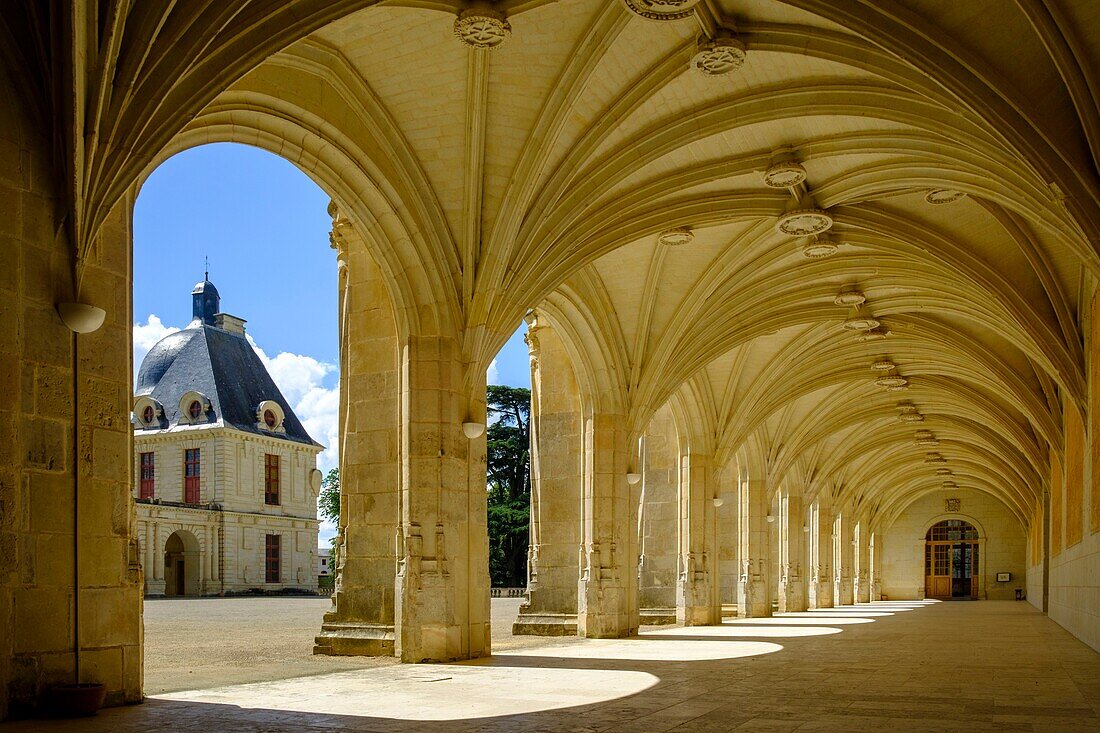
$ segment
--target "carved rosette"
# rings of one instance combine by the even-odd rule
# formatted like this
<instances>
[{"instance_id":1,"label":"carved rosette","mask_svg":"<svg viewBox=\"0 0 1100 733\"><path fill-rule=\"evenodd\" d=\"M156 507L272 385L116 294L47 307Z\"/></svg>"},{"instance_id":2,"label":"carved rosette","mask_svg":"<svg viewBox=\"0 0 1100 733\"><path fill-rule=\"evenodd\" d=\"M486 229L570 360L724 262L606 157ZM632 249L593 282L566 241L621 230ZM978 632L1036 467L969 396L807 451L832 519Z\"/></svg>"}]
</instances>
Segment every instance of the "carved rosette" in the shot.
<instances>
[{"instance_id":1,"label":"carved rosette","mask_svg":"<svg viewBox=\"0 0 1100 733\"><path fill-rule=\"evenodd\" d=\"M454 33L463 43L473 48L486 49L492 49L502 45L511 35L511 26L504 14L489 7L480 5L460 11L454 23Z\"/></svg>"},{"instance_id":2,"label":"carved rosette","mask_svg":"<svg viewBox=\"0 0 1100 733\"><path fill-rule=\"evenodd\" d=\"M711 39L702 38L697 47L697 51L691 62L692 68L708 76L719 76L727 74L740 68L744 63L746 56L746 48L744 43L728 34L723 34Z\"/></svg>"},{"instance_id":3,"label":"carved rosette","mask_svg":"<svg viewBox=\"0 0 1100 733\"><path fill-rule=\"evenodd\" d=\"M827 211L814 207L796 208L784 213L779 219L776 226L778 232L791 236L809 236L821 234L829 230L833 223L833 218Z\"/></svg>"},{"instance_id":4,"label":"carved rosette","mask_svg":"<svg viewBox=\"0 0 1100 733\"><path fill-rule=\"evenodd\" d=\"M701 0L621 0L627 9L639 16L647 19L659 21L678 20L691 16L693 7Z\"/></svg>"},{"instance_id":5,"label":"carved rosette","mask_svg":"<svg viewBox=\"0 0 1100 733\"><path fill-rule=\"evenodd\" d=\"M694 239L694 234L691 228L687 226L680 226L664 231L658 235L658 242L663 245L668 246L681 246L691 243Z\"/></svg>"},{"instance_id":6,"label":"carved rosette","mask_svg":"<svg viewBox=\"0 0 1100 733\"><path fill-rule=\"evenodd\" d=\"M962 198L965 194L959 191L944 189L933 189L926 193L925 199L927 203L935 205L940 205L954 202Z\"/></svg>"}]
</instances>

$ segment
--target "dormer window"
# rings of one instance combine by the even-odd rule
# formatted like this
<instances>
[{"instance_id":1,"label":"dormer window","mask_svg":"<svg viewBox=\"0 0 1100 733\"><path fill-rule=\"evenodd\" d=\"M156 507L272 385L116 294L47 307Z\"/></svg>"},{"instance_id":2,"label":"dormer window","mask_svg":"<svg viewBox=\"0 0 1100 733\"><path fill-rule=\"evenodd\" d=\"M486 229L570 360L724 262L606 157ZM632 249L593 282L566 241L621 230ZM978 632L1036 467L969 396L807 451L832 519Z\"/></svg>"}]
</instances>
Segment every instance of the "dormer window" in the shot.
<instances>
[{"instance_id":1,"label":"dormer window","mask_svg":"<svg viewBox=\"0 0 1100 733\"><path fill-rule=\"evenodd\" d=\"M182 425L194 425L208 423L211 417L210 412L212 408L210 401L200 392L192 390L182 395L179 403L180 417L178 422Z\"/></svg>"},{"instance_id":2,"label":"dormer window","mask_svg":"<svg viewBox=\"0 0 1100 733\"><path fill-rule=\"evenodd\" d=\"M139 429L157 429L161 428L161 418L163 414L163 410L159 402L146 395L144 395L136 398L133 410L136 426Z\"/></svg>"},{"instance_id":3,"label":"dormer window","mask_svg":"<svg viewBox=\"0 0 1100 733\"><path fill-rule=\"evenodd\" d=\"M274 433L285 434L284 419L285 421L285 414L282 407L276 402L272 400L264 400L257 406L255 414L256 418L256 422L255 427L259 430Z\"/></svg>"}]
</instances>

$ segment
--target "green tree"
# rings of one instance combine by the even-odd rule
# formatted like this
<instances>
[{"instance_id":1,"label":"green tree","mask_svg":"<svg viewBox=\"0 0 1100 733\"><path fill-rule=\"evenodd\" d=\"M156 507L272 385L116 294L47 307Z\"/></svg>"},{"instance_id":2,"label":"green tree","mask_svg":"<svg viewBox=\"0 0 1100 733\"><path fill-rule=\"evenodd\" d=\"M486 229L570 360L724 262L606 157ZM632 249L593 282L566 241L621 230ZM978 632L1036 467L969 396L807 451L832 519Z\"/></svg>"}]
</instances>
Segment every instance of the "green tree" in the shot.
<instances>
[{"instance_id":1,"label":"green tree","mask_svg":"<svg viewBox=\"0 0 1100 733\"><path fill-rule=\"evenodd\" d=\"M332 468L323 479L318 497L318 505L319 513L322 518L339 526L340 512L340 475L339 468ZM337 536L330 538L330 545L329 566L334 577L339 564L337 560Z\"/></svg>"},{"instance_id":2,"label":"green tree","mask_svg":"<svg viewBox=\"0 0 1100 733\"><path fill-rule=\"evenodd\" d=\"M530 389L490 384L487 388L487 409L491 424L487 428L487 469L489 560L491 581L494 586L515 587L526 585L526 564L529 541L530 507L529 434Z\"/></svg>"}]
</instances>

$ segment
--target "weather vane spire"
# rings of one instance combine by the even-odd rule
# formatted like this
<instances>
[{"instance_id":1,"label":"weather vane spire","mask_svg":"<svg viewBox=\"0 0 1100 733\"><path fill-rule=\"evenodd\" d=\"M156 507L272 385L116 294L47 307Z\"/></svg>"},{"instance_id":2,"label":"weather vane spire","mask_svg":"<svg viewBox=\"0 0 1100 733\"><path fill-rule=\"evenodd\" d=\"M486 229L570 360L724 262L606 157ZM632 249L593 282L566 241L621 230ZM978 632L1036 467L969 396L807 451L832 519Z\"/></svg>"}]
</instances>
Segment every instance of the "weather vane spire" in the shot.
<instances>
[{"instance_id":1,"label":"weather vane spire","mask_svg":"<svg viewBox=\"0 0 1100 733\"><path fill-rule=\"evenodd\" d=\"M208 281L209 277L209 260L208 256L203 257L205 261L204 272L204 281Z\"/></svg>"}]
</instances>

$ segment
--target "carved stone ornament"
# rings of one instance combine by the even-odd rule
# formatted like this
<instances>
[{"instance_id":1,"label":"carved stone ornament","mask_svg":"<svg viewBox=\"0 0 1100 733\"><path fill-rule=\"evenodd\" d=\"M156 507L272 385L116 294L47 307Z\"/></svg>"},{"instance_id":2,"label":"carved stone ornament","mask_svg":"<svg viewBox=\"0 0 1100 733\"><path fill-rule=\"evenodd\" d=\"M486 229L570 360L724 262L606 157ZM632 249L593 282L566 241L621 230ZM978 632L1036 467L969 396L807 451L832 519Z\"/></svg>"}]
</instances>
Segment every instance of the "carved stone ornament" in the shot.
<instances>
[{"instance_id":1,"label":"carved stone ornament","mask_svg":"<svg viewBox=\"0 0 1100 733\"><path fill-rule=\"evenodd\" d=\"M886 388L903 386L908 384L908 380L904 377L896 373L892 373L875 379L875 384L882 387Z\"/></svg>"},{"instance_id":2,"label":"carved stone ornament","mask_svg":"<svg viewBox=\"0 0 1100 733\"><path fill-rule=\"evenodd\" d=\"M896 365L890 360L886 358L881 358L871 363L871 370L881 372L889 372L896 369ZM916 408L910 405L909 407L915 410Z\"/></svg>"},{"instance_id":3,"label":"carved stone ornament","mask_svg":"<svg viewBox=\"0 0 1100 733\"><path fill-rule=\"evenodd\" d=\"M956 201L962 198L965 194L961 192L947 189L933 189L928 192L925 197L926 202L930 204L937 205L949 203Z\"/></svg>"},{"instance_id":4,"label":"carved stone ornament","mask_svg":"<svg viewBox=\"0 0 1100 733\"><path fill-rule=\"evenodd\" d=\"M961 509L961 500L958 498L947 498L945 501L945 511L949 513L958 513ZM945 487L952 482L944 482Z\"/></svg>"},{"instance_id":5,"label":"carved stone ornament","mask_svg":"<svg viewBox=\"0 0 1100 733\"><path fill-rule=\"evenodd\" d=\"M764 172L764 182L767 186L780 189L793 187L805 180L807 174L805 169L800 163L792 161L774 163Z\"/></svg>"},{"instance_id":6,"label":"carved stone ornament","mask_svg":"<svg viewBox=\"0 0 1100 733\"><path fill-rule=\"evenodd\" d=\"M880 325L880 320L875 317L866 307L857 307L852 309L852 313L844 322L844 328L854 331L867 331L875 328Z\"/></svg>"},{"instance_id":7,"label":"carved stone ornament","mask_svg":"<svg viewBox=\"0 0 1100 733\"><path fill-rule=\"evenodd\" d=\"M948 468L937 468L935 474L941 476L950 476L953 472Z\"/></svg>"},{"instance_id":8,"label":"carved stone ornament","mask_svg":"<svg viewBox=\"0 0 1100 733\"><path fill-rule=\"evenodd\" d=\"M511 27L504 14L485 6L480 5L460 11L454 24L454 33L462 42L473 48L490 49L498 47L510 37Z\"/></svg>"},{"instance_id":9,"label":"carved stone ornament","mask_svg":"<svg viewBox=\"0 0 1100 733\"><path fill-rule=\"evenodd\" d=\"M816 208L796 208L786 212L779 217L776 227L780 233L792 236L811 236L828 231L833 226L833 219L829 213L822 209Z\"/></svg>"},{"instance_id":10,"label":"carved stone ornament","mask_svg":"<svg viewBox=\"0 0 1100 733\"><path fill-rule=\"evenodd\" d=\"M710 39L702 38L697 47L697 51L691 61L691 67L709 76L721 76L736 70L743 65L746 57L746 48L744 43L728 34L723 34Z\"/></svg>"},{"instance_id":11,"label":"carved stone ornament","mask_svg":"<svg viewBox=\"0 0 1100 733\"><path fill-rule=\"evenodd\" d=\"M658 242L663 245L670 246L681 246L691 243L694 239L694 234L690 227L684 226L680 226L664 231L658 235Z\"/></svg>"},{"instance_id":12,"label":"carved stone ornament","mask_svg":"<svg viewBox=\"0 0 1100 733\"><path fill-rule=\"evenodd\" d=\"M918 412L906 412L898 416L900 420L907 423L919 423L924 421L925 417Z\"/></svg>"},{"instance_id":13,"label":"carved stone ornament","mask_svg":"<svg viewBox=\"0 0 1100 733\"><path fill-rule=\"evenodd\" d=\"M663 21L684 19L691 16L693 7L701 0L621 0L627 9L639 16L651 20Z\"/></svg>"},{"instance_id":14,"label":"carved stone ornament","mask_svg":"<svg viewBox=\"0 0 1100 733\"><path fill-rule=\"evenodd\" d=\"M862 305L866 302L866 297L862 292L854 288L846 288L838 293L833 300L836 305L854 307Z\"/></svg>"},{"instance_id":15,"label":"carved stone ornament","mask_svg":"<svg viewBox=\"0 0 1100 733\"><path fill-rule=\"evenodd\" d=\"M811 259L821 259L829 257L837 253L839 248L837 242L827 237L816 237L802 245L801 251L804 257Z\"/></svg>"}]
</instances>

